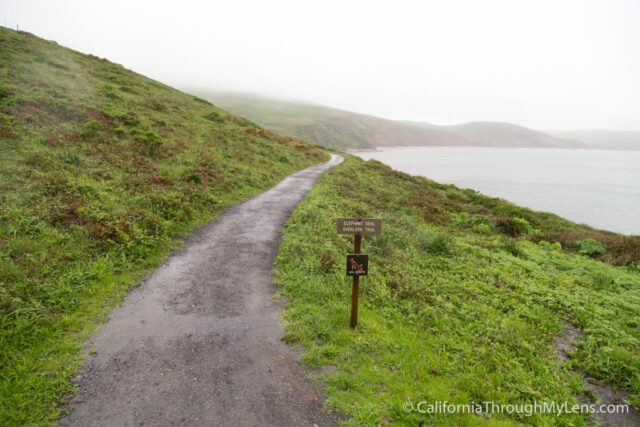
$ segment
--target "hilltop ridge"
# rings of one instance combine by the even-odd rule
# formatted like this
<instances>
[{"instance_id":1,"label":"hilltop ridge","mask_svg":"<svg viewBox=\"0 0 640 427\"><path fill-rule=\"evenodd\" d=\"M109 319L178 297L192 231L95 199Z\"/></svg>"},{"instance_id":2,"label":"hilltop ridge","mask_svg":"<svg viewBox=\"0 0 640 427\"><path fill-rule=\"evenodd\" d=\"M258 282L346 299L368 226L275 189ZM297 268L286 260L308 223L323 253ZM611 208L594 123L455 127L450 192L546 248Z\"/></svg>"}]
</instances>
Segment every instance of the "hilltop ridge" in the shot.
<instances>
[{"instance_id":1,"label":"hilltop ridge","mask_svg":"<svg viewBox=\"0 0 640 427\"><path fill-rule=\"evenodd\" d=\"M432 123L411 121L398 121L362 114L302 101L279 99L250 94L218 91L193 88L187 90L220 105L227 110L244 117L278 133L302 138L329 148L342 149L370 149L378 147L411 146L454 146L526 148L603 149L640 150L640 132L588 130L564 131L542 131L507 122L485 121L474 121L456 125L437 125Z\"/></svg>"}]
</instances>

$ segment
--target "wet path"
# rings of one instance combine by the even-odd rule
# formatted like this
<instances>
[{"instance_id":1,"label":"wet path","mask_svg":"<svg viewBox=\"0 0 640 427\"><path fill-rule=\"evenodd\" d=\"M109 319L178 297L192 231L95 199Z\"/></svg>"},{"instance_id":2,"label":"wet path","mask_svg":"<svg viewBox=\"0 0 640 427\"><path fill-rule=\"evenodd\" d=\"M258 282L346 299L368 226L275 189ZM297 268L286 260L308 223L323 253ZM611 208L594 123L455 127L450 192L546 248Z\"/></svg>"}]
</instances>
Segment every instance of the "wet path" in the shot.
<instances>
[{"instance_id":1,"label":"wet path","mask_svg":"<svg viewBox=\"0 0 640 427\"><path fill-rule=\"evenodd\" d=\"M157 426L180 425L235 426L333 425L336 420L322 411L323 400L318 386L309 382L294 350L281 341L282 332L278 319L279 308L273 299L272 266L280 239L280 228L322 173L343 159L334 155L328 163L303 170L288 177L272 189L226 211L219 218L192 235L183 249L152 274L142 287L131 292L125 305L117 309L88 345L98 353L89 357L80 381L80 390L72 400L74 411L60 422L64 425L99 426Z\"/></svg>"}]
</instances>

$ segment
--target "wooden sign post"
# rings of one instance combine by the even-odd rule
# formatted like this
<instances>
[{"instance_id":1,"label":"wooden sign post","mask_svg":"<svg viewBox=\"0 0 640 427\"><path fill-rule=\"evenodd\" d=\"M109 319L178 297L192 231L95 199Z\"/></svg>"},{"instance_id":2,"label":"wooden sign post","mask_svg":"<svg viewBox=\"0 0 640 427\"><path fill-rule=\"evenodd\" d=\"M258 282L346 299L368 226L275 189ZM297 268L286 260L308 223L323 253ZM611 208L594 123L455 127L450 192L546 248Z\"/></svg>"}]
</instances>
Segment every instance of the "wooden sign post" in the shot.
<instances>
[{"instance_id":1,"label":"wooden sign post","mask_svg":"<svg viewBox=\"0 0 640 427\"><path fill-rule=\"evenodd\" d=\"M368 255L361 254L361 244L363 235L372 235L379 234L381 230L381 219L348 218L339 218L337 221L337 234L354 234L354 253L347 255L346 274L353 277L352 288L351 315L351 320L350 325L353 329L357 326L358 312L359 284L360 276L364 276L368 274Z\"/></svg>"}]
</instances>

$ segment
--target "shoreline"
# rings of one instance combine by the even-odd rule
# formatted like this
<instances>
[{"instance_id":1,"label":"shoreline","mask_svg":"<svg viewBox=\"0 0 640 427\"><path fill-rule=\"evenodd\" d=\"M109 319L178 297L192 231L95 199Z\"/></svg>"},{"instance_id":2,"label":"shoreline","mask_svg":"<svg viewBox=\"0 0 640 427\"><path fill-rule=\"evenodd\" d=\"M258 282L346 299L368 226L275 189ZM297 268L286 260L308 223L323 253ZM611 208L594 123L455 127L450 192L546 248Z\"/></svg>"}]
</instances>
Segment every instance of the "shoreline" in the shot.
<instances>
[{"instance_id":1,"label":"shoreline","mask_svg":"<svg viewBox=\"0 0 640 427\"><path fill-rule=\"evenodd\" d=\"M627 236L640 236L640 226L635 227L631 213L640 210L640 172L635 171L633 164L636 160L640 162L640 152L620 153L620 150L567 150L557 149L552 153L548 149L484 147L407 147L382 148L368 151L353 151L349 153L365 160L373 159L381 162L398 171L431 179L437 182L475 191L487 196L507 200L516 205L540 212L548 212L578 224L586 225L592 228ZM609 155L599 155L604 151ZM476 148L491 149L485 151Z\"/></svg>"}]
</instances>

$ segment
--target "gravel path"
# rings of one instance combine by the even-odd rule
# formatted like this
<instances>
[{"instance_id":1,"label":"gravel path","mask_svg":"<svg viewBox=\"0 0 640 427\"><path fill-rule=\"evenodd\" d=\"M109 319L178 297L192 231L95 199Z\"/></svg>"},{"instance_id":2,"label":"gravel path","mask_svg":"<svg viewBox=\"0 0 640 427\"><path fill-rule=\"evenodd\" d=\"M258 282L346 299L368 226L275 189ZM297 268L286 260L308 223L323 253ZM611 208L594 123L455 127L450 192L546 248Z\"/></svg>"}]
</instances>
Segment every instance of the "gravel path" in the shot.
<instances>
[{"instance_id":1,"label":"gravel path","mask_svg":"<svg viewBox=\"0 0 640 427\"><path fill-rule=\"evenodd\" d=\"M157 426L180 425L231 426L317 426L335 425L336 419L322 411L323 400L319 386L310 382L295 350L281 341L282 331L278 320L279 308L273 298L272 265L280 241L280 228L322 172L341 162L343 158L334 155L328 163L303 170L288 177L272 189L226 211L216 220L193 234L179 253L173 256L147 279L144 285L130 293L126 304L114 311L109 320L89 342L87 348L92 350L79 381L79 391L71 401L73 412L61 420L61 424L73 426Z\"/></svg>"}]
</instances>

